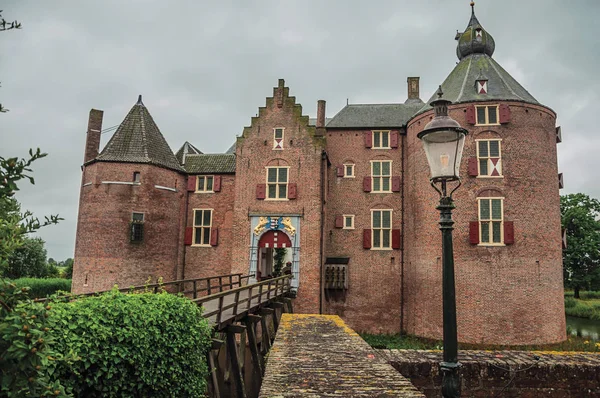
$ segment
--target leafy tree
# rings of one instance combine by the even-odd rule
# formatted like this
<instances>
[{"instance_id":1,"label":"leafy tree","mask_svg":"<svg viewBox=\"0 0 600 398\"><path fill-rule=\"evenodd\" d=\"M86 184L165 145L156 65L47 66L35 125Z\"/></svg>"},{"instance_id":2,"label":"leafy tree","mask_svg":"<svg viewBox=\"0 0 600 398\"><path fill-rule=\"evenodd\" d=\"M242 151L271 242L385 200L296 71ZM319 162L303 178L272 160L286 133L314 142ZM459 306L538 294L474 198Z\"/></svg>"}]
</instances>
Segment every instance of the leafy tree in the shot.
<instances>
[{"instance_id":1,"label":"leafy tree","mask_svg":"<svg viewBox=\"0 0 600 398\"><path fill-rule=\"evenodd\" d=\"M589 289L592 281L600 279L600 201L582 193L561 196L561 215L562 227L566 230L567 242L567 248L563 250L563 261L565 282L566 286L573 288L575 298L579 298L580 289Z\"/></svg>"},{"instance_id":2,"label":"leafy tree","mask_svg":"<svg viewBox=\"0 0 600 398\"><path fill-rule=\"evenodd\" d=\"M286 248L275 248L274 259L274 268L273 273L275 277L281 276L281 273L283 266L287 250Z\"/></svg>"},{"instance_id":3,"label":"leafy tree","mask_svg":"<svg viewBox=\"0 0 600 398\"><path fill-rule=\"evenodd\" d=\"M19 204L13 197L14 193L18 190L17 182L23 179L27 179L33 184L35 183L34 178L30 175L32 162L47 155L38 149L34 152L30 148L29 155L29 159L7 158L0 156L0 275L2 270L6 269L10 255L19 247L24 244L24 239L26 234L36 231L45 226L58 223L62 219L56 215L46 216L44 221L41 221L29 211L22 212Z\"/></svg>"},{"instance_id":4,"label":"leafy tree","mask_svg":"<svg viewBox=\"0 0 600 398\"><path fill-rule=\"evenodd\" d=\"M16 249L11 255L8 260L8 266L5 271L4 276L11 279L16 279L26 277L42 278L49 276L50 267L46 262L47 251L44 247L44 241L39 238L24 238L23 245Z\"/></svg>"},{"instance_id":5,"label":"leafy tree","mask_svg":"<svg viewBox=\"0 0 600 398\"><path fill-rule=\"evenodd\" d=\"M72 279L73 268L74 260L71 258L69 258L63 262L65 269L64 267L64 272L63 277L66 279Z\"/></svg>"}]
</instances>

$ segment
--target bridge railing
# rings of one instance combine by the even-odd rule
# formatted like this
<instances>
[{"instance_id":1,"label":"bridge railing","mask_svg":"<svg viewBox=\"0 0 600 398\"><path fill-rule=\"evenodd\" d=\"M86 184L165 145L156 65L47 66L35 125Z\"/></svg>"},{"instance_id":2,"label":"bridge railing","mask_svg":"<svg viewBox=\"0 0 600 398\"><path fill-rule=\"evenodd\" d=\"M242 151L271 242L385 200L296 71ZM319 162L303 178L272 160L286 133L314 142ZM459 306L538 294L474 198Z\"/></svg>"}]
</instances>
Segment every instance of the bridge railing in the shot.
<instances>
[{"instance_id":1,"label":"bridge railing","mask_svg":"<svg viewBox=\"0 0 600 398\"><path fill-rule=\"evenodd\" d=\"M202 315L206 318L216 317L214 321L218 330L224 321L234 320L247 313L252 309L270 301L276 298L284 296L292 292L291 281L293 275L285 275L278 277L228 290L192 300L197 304L205 307L205 313Z\"/></svg>"}]
</instances>

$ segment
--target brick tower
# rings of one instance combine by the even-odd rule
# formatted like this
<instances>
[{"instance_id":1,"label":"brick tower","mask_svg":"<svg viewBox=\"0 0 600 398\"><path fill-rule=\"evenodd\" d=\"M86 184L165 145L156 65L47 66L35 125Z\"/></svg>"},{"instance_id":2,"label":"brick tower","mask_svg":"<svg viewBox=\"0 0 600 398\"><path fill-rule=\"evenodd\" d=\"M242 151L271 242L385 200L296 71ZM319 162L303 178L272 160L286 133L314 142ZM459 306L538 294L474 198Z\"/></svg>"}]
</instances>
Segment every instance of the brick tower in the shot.
<instances>
[{"instance_id":1,"label":"brick tower","mask_svg":"<svg viewBox=\"0 0 600 398\"><path fill-rule=\"evenodd\" d=\"M141 284L150 277L154 279L162 277L166 280L176 279L181 273L183 254L183 230L186 200L185 181L183 170L142 101L141 97L127 115L103 150L98 155L102 122L102 111L94 110L90 112L82 177L74 263L72 291L76 293L109 289L116 283L123 287Z\"/></svg>"},{"instance_id":2,"label":"brick tower","mask_svg":"<svg viewBox=\"0 0 600 398\"><path fill-rule=\"evenodd\" d=\"M461 169L462 185L455 193L455 216L454 247L459 341L476 343L525 344L558 342L566 339L563 296L559 193L557 162L556 114L533 97L492 58L495 46L492 36L482 28L473 11L465 32L457 34L457 54L460 61L442 84L445 99L452 101L450 115L468 130ZM428 104L409 121L406 139L406 277L406 332L432 338L442 337L441 243L435 208L438 197L429 185L427 160L417 135L432 117L432 108Z\"/></svg>"}]
</instances>

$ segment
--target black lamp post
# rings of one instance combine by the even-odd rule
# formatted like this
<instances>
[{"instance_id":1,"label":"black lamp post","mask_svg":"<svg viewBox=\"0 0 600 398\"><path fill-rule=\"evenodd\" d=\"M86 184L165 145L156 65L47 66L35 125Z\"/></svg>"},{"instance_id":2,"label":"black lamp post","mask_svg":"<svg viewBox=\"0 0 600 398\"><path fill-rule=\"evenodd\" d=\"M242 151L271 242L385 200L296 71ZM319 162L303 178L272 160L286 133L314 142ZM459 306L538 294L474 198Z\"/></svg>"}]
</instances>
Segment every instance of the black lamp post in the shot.
<instances>
[{"instance_id":1,"label":"black lamp post","mask_svg":"<svg viewBox=\"0 0 600 398\"><path fill-rule=\"evenodd\" d=\"M432 186L440 195L440 202L437 208L440 212L440 229L442 233L443 301L443 360L440 364L442 375L442 396L450 398L460 397L460 387L458 354L455 287L452 233L453 228L452 211L455 207L452 198L452 194L460 185L459 169L467 130L461 128L459 124L448 115L448 106L452 102L442 99L443 92L440 85L437 94L439 98L431 103L434 108L435 116L417 136L422 141L431 171L430 181ZM456 186L447 194L447 182L457 182Z\"/></svg>"}]
</instances>

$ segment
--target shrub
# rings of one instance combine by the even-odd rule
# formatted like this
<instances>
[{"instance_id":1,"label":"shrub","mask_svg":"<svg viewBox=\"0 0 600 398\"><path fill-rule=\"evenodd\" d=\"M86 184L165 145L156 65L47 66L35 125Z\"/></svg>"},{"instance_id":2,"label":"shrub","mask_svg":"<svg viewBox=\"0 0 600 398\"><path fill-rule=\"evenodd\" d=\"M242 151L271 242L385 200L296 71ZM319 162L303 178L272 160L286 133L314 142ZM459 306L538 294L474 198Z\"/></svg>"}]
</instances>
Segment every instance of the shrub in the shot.
<instances>
[{"instance_id":1,"label":"shrub","mask_svg":"<svg viewBox=\"0 0 600 398\"><path fill-rule=\"evenodd\" d=\"M56 377L73 390L74 396L87 397L173 397L197 397L205 394L208 371L205 355L211 343L211 328L201 314L201 309L186 298L166 293L123 294L115 290L98 296L82 298L71 302L54 304L56 315L51 318L58 351L63 352L72 352L79 358L71 364L57 367Z\"/></svg>"},{"instance_id":2,"label":"shrub","mask_svg":"<svg viewBox=\"0 0 600 398\"><path fill-rule=\"evenodd\" d=\"M577 300L572 297L565 297L565 301L564 302L565 308L571 308L576 306L577 304Z\"/></svg>"},{"instance_id":3,"label":"shrub","mask_svg":"<svg viewBox=\"0 0 600 398\"><path fill-rule=\"evenodd\" d=\"M50 377L56 365L57 359L62 359L53 349L53 339L48 325L52 307L43 303L34 303L27 297L27 288L19 288L14 284L0 279L0 372L1 386L0 397L43 397L52 396L67 397L65 390L59 381L51 381Z\"/></svg>"},{"instance_id":4,"label":"shrub","mask_svg":"<svg viewBox=\"0 0 600 398\"><path fill-rule=\"evenodd\" d=\"M581 299L587 300L594 299L600 299L600 292L598 291L584 291L586 292L581 292L580 297L581 295Z\"/></svg>"},{"instance_id":5,"label":"shrub","mask_svg":"<svg viewBox=\"0 0 600 398\"><path fill-rule=\"evenodd\" d=\"M18 287L29 287L29 296L32 298L43 298L54 294L59 291L64 291L71 292L71 280L56 278L49 279L27 278L21 278L13 281L14 284Z\"/></svg>"}]
</instances>

